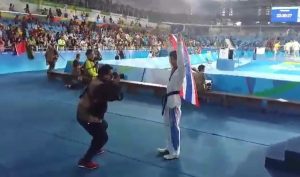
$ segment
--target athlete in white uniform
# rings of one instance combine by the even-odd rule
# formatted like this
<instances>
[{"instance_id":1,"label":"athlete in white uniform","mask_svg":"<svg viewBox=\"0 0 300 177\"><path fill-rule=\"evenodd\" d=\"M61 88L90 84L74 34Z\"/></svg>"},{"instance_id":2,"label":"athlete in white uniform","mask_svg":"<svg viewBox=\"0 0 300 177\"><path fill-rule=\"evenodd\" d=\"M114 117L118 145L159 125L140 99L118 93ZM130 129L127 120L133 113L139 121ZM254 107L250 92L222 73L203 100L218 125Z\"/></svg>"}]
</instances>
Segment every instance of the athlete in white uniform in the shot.
<instances>
[{"instance_id":1,"label":"athlete in white uniform","mask_svg":"<svg viewBox=\"0 0 300 177\"><path fill-rule=\"evenodd\" d=\"M177 159L180 154L180 129L179 125L181 116L181 99L179 93L180 89L182 88L183 82L185 75L185 69L183 55L183 42L181 34L179 34L178 41L177 52L175 51L170 52L170 56L169 60L172 67L171 73L167 87L167 91L164 102L163 107L163 116L166 129L167 137L167 144L165 148L159 148L158 151L160 155L163 155L164 159L168 160Z\"/></svg>"}]
</instances>

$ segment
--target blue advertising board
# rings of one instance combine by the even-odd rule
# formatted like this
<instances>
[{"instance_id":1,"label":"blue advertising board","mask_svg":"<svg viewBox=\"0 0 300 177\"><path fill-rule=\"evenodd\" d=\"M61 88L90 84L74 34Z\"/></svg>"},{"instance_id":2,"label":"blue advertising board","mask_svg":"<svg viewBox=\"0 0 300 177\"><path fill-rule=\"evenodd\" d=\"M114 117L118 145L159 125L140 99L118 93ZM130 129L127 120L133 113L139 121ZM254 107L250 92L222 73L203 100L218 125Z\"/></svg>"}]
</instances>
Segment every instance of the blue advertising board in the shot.
<instances>
[{"instance_id":1,"label":"blue advertising board","mask_svg":"<svg viewBox=\"0 0 300 177\"><path fill-rule=\"evenodd\" d=\"M271 22L278 23L295 23L300 22L300 7L274 7L272 8L271 17Z\"/></svg>"}]
</instances>

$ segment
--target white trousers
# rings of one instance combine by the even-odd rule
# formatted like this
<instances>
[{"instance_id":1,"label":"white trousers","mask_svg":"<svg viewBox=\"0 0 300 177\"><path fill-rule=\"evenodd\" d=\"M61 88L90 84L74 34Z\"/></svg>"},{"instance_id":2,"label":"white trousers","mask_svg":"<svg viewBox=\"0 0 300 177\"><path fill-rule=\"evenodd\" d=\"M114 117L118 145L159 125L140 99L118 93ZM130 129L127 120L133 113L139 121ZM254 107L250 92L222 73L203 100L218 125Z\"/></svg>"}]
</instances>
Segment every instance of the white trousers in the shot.
<instances>
[{"instance_id":1,"label":"white trousers","mask_svg":"<svg viewBox=\"0 0 300 177\"><path fill-rule=\"evenodd\" d=\"M164 119L165 128L167 137L167 143L166 147L170 153L171 154L175 155L179 155L180 153L180 127L179 127L181 116L181 108L182 107L178 106L174 108L169 108L166 106L163 117Z\"/></svg>"}]
</instances>

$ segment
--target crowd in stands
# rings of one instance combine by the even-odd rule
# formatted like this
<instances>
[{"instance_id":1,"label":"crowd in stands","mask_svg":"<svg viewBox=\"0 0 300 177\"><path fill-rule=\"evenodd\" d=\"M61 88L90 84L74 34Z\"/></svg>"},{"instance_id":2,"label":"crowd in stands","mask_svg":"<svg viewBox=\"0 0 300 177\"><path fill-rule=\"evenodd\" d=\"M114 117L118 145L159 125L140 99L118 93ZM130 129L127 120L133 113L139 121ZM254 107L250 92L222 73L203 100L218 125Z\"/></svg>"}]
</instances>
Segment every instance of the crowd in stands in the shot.
<instances>
[{"instance_id":1,"label":"crowd in stands","mask_svg":"<svg viewBox=\"0 0 300 177\"><path fill-rule=\"evenodd\" d=\"M53 13L51 9L44 9L45 13L47 16L46 21L40 21L31 14L29 5L27 3L23 11L29 15L25 16L16 15L15 20L2 20L0 15L0 52L14 50L16 44L25 40L30 45L33 50L45 50L50 45L54 45L59 50L85 50L89 48L96 48L102 50L123 50L128 49L132 50L145 49L151 49L151 56L158 56L160 49L166 46L167 34L160 32L153 33L152 29L144 28L137 22L132 22L128 27L124 26L125 23L123 19L119 18L118 22L114 22L112 18L98 15L95 23L91 23L85 20L89 15L82 13L80 19L75 15L70 21L59 22L54 20L55 16L62 16L62 13L60 9L56 9L56 14ZM242 36L219 36L201 36L196 38L196 40L187 37L187 45L191 48L190 53L199 53L202 48L226 48L227 46L225 39L230 39L236 48L246 50L252 50L256 47L265 47L270 50L273 50L274 46L277 42L280 42L283 49L283 45L290 41L286 36L282 36L274 38L261 37L255 36L248 37ZM9 5L9 11L15 11L13 3ZM109 24L105 26L97 25L100 20L102 24ZM132 27L138 27L137 29Z\"/></svg>"},{"instance_id":2,"label":"crowd in stands","mask_svg":"<svg viewBox=\"0 0 300 177\"><path fill-rule=\"evenodd\" d=\"M141 49L150 49L154 51L159 51L162 46L165 39L165 34L162 33L158 34L154 34L150 31L140 28L140 30L136 31L129 28L123 28L117 25L108 25L104 27L100 27L95 24L84 21L72 20L64 22L55 22L51 23L47 22L41 22L31 14L27 14L29 15L21 17L17 14L14 20L0 20L0 34L1 42L0 40L1 51L5 49L9 51L13 49L15 44L20 42L26 40L30 46L32 46L34 50L45 50L49 44L57 46L58 50L85 50L92 47L104 50L107 49L130 49L134 50ZM51 19L51 14L49 16Z\"/></svg>"},{"instance_id":3,"label":"crowd in stands","mask_svg":"<svg viewBox=\"0 0 300 177\"><path fill-rule=\"evenodd\" d=\"M135 50L144 49L150 49L152 57L157 56L162 48L166 46L167 37L167 33L155 29L147 28L143 28L138 21L134 22L132 21L129 26L124 26L124 19L119 18L119 20L115 23L111 17L107 18L103 15L101 26L97 23L92 23L85 20L84 15L86 18L88 14L82 14L81 20L75 17L71 20L62 22L54 20L55 16L52 12L51 8L46 11L48 11L46 20L42 20L31 14L28 3L24 9L27 15L20 16L18 13L13 20L3 19L0 18L0 52L7 51L15 51L15 45L23 41L27 41L27 43L34 51L45 50L49 45L53 45L59 50L85 50L89 48L96 48L102 50L119 50L121 51L125 49ZM190 46L196 46L195 40L187 41ZM14 5L10 3L9 10L14 11ZM61 16L61 11L57 10L57 16ZM99 14L97 17L98 22L101 18Z\"/></svg>"},{"instance_id":4,"label":"crowd in stands","mask_svg":"<svg viewBox=\"0 0 300 177\"><path fill-rule=\"evenodd\" d=\"M284 50L284 45L291 42L292 41L300 41L300 37L291 37L283 35L275 37L254 36L249 37L247 36L222 36L218 35L220 36L201 36L197 38L197 40L201 45L202 47L219 48L226 48L227 46L225 39L230 39L235 47L236 49L247 50L253 50L257 47L264 47L267 49L265 50L273 51L276 43L280 43L279 51L280 50Z\"/></svg>"}]
</instances>

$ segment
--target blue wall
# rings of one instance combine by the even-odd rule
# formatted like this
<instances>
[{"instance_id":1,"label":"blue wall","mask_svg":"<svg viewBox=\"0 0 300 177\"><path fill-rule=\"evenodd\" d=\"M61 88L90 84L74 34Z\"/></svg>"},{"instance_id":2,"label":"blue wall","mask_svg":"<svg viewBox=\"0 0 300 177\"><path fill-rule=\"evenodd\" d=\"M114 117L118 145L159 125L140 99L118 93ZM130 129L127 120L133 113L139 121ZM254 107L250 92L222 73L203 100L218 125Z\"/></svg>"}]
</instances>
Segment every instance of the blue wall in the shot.
<instances>
[{"instance_id":1,"label":"blue wall","mask_svg":"<svg viewBox=\"0 0 300 177\"><path fill-rule=\"evenodd\" d=\"M45 70L49 67L46 64L44 56L44 52L37 52L35 53L35 57L32 61L28 59L26 54L19 56L12 55L11 53L0 53L0 74L5 74L19 72L34 71ZM59 53L60 55L58 60L56 64L56 69L61 69L65 68L68 60L72 60L74 59L77 52L73 51L60 51ZM132 50L126 50L128 51L124 51L126 58L147 58L149 53L149 51L145 50L136 51ZM107 60L114 59L116 54L116 51L112 50L107 50L109 51L103 51L101 52L104 60ZM79 52L81 55L81 61L85 60L85 52Z\"/></svg>"},{"instance_id":2,"label":"blue wall","mask_svg":"<svg viewBox=\"0 0 300 177\"><path fill-rule=\"evenodd\" d=\"M213 84L213 90L218 91L237 94L244 95L252 95L277 99L283 99L293 101L300 101L300 83L298 82L287 81L272 79L259 78L251 77L243 77L230 75L214 74L207 74L208 79L212 80Z\"/></svg>"},{"instance_id":3,"label":"blue wall","mask_svg":"<svg viewBox=\"0 0 300 177\"><path fill-rule=\"evenodd\" d=\"M46 66L45 58L44 57L44 53L37 53L36 52L35 57L32 61L27 58L27 54L24 54L20 56L15 56L10 53L8 54L0 54L0 74L14 73L16 72L35 71L44 70L48 68L48 66ZM58 60L56 64L56 68L64 68L67 62L67 59L73 59L76 53L74 52L61 52L60 55L61 55Z\"/></svg>"}]
</instances>

